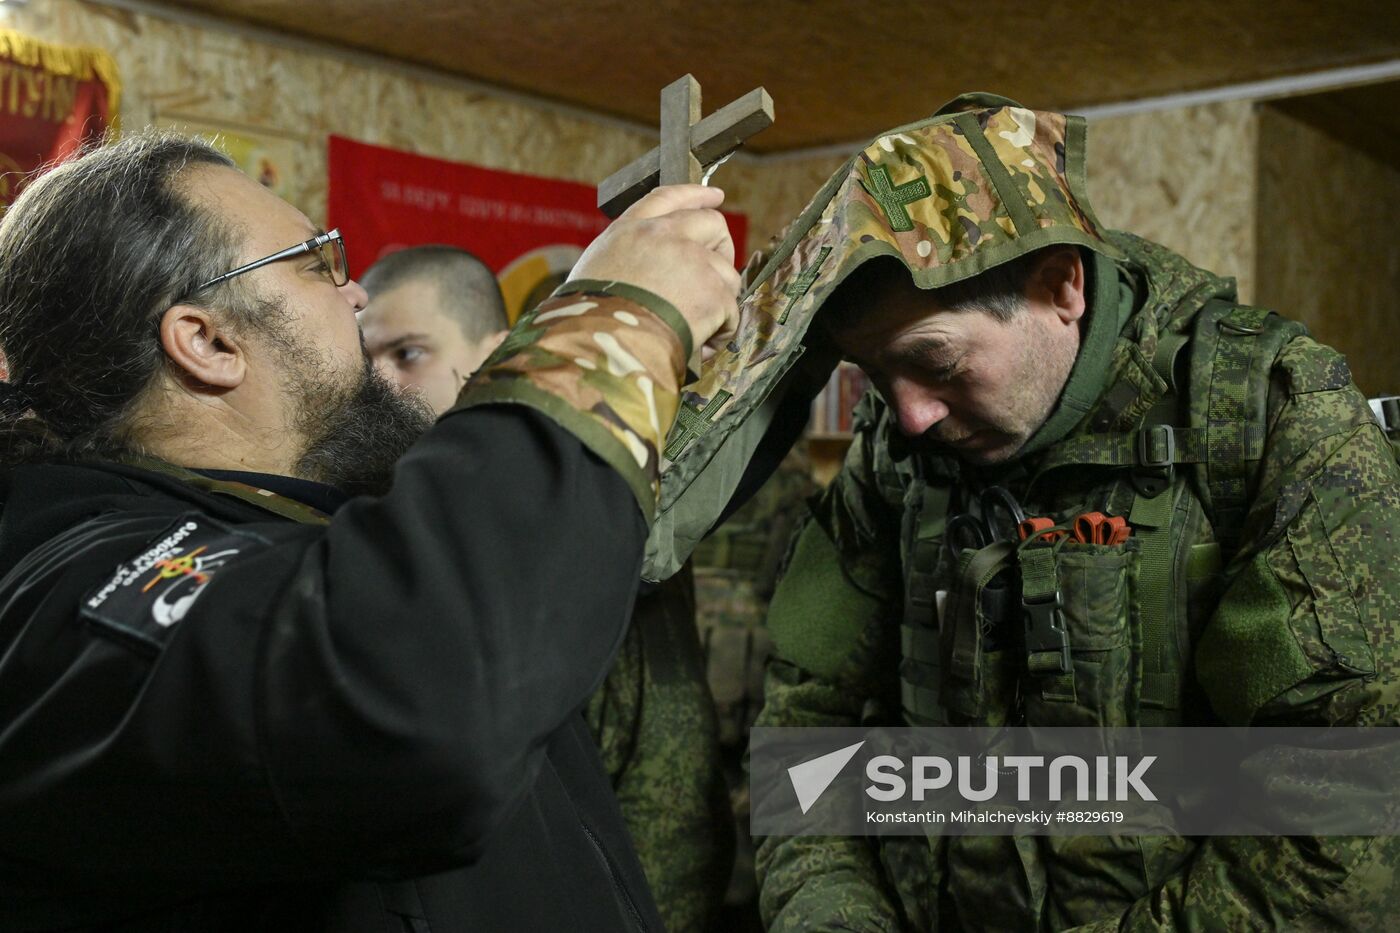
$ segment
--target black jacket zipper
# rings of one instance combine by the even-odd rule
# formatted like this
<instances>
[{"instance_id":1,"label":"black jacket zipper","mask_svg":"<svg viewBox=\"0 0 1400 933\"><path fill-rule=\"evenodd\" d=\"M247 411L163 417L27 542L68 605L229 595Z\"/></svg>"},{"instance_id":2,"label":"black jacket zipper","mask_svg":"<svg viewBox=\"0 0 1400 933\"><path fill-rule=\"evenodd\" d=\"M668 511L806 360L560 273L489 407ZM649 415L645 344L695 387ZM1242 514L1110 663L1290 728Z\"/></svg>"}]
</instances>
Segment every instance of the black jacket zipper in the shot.
<instances>
[{"instance_id":1,"label":"black jacket zipper","mask_svg":"<svg viewBox=\"0 0 1400 933\"><path fill-rule=\"evenodd\" d=\"M621 897L630 912L637 930L647 933L648 929L642 917L630 892L620 879L615 863L591 828L580 820L580 825L603 861L615 890Z\"/></svg>"}]
</instances>

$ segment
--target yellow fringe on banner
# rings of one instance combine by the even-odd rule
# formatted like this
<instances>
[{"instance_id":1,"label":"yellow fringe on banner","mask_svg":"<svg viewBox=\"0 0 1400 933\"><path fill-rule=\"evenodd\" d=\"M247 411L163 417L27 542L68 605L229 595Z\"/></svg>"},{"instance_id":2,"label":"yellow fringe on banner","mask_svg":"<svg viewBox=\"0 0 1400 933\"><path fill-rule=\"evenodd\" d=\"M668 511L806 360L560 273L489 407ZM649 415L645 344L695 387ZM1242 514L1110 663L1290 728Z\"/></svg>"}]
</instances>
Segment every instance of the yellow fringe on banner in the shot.
<instances>
[{"instance_id":1,"label":"yellow fringe on banner","mask_svg":"<svg viewBox=\"0 0 1400 933\"><path fill-rule=\"evenodd\" d=\"M11 30L0 28L0 57L7 57L24 66L42 69L52 74L84 80L98 80L107 87L111 123L114 128L119 125L120 100L122 87L116 62L106 51L98 48L54 45Z\"/></svg>"}]
</instances>

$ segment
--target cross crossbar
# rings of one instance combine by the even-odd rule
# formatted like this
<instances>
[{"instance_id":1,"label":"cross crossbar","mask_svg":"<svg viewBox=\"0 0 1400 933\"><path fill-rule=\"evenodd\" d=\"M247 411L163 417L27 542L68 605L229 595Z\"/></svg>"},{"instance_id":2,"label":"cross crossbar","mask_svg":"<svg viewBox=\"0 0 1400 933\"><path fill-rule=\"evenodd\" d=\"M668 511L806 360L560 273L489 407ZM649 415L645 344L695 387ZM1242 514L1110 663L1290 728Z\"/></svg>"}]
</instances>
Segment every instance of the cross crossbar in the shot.
<instances>
[{"instance_id":1,"label":"cross crossbar","mask_svg":"<svg viewBox=\"0 0 1400 933\"><path fill-rule=\"evenodd\" d=\"M688 134L689 152L698 167L709 165L735 149L751 136L773 124L774 116L773 100L765 89L760 87L690 125ZM663 148L673 152L670 146L658 146L603 181L598 188L598 205L609 217L616 217L645 194L662 183ZM672 89L688 81L693 91L686 102L691 114L698 114L700 101L699 86L688 74L663 91L662 134L680 131L677 116L667 117L667 92L671 92L675 101L678 97ZM692 170L682 180L697 180Z\"/></svg>"}]
</instances>

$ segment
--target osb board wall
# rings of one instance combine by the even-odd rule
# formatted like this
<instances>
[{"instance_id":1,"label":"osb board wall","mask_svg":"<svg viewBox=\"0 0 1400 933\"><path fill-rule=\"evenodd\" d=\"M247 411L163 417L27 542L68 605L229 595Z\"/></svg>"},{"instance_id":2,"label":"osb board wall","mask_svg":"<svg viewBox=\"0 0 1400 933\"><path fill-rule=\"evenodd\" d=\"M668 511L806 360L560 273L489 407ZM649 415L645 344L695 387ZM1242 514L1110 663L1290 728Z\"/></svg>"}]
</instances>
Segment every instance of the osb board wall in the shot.
<instances>
[{"instance_id":1,"label":"osb board wall","mask_svg":"<svg viewBox=\"0 0 1400 933\"><path fill-rule=\"evenodd\" d=\"M1100 220L1109 227L1129 231L1175 249L1193 262L1216 273L1236 276L1243 301L1253 300L1256 147L1258 120L1253 103L1238 101L1097 120L1090 123L1088 137L1088 179L1091 197Z\"/></svg>"},{"instance_id":2,"label":"osb board wall","mask_svg":"<svg viewBox=\"0 0 1400 933\"><path fill-rule=\"evenodd\" d=\"M1166 3L1084 0L1057 5L1073 26L1046 30L1047 3L1001 1L957 4L955 18L948 3L714 0L650 0L646 2L530 0L336 0L320 9L303 0L179 0L180 5L326 39L343 46L384 50L394 55L644 122L655 120L655 89L692 68L719 104L761 80L789 107L784 120L753 143L758 150L774 152L858 139L917 117L972 86L1019 97L1083 107L1391 59L1400 54L1400 5L1382 0L1172 0ZM947 41L954 28L960 37L996 37L986 41ZM1036 37L1031 55L1015 36Z\"/></svg>"},{"instance_id":3,"label":"osb board wall","mask_svg":"<svg viewBox=\"0 0 1400 933\"><path fill-rule=\"evenodd\" d=\"M1260 113L1258 301L1305 322L1317 339L1345 353L1358 386L1370 396L1400 393L1400 251L1395 234L1395 218L1400 215L1400 167L1341 141L1269 106Z\"/></svg>"},{"instance_id":4,"label":"osb board wall","mask_svg":"<svg viewBox=\"0 0 1400 933\"><path fill-rule=\"evenodd\" d=\"M116 57L123 79L122 121L130 129L173 116L199 119L286 139L298 155L283 182L287 197L314 220L324 220L326 192L325 138L329 132L429 155L592 184L655 144L650 135L379 66L372 61L265 41L246 33L194 26L78 0L46 0L18 10L0 6L0 24L46 40L100 46ZM1253 119L1250 105L1238 102L1094 122L1090 135L1090 187L1101 219L1168 244L1213 269L1246 277L1253 264ZM827 156L762 163L734 161L719 169L714 181L727 190L729 207L750 217L748 252L763 246L791 220L843 159Z\"/></svg>"},{"instance_id":5,"label":"osb board wall","mask_svg":"<svg viewBox=\"0 0 1400 933\"><path fill-rule=\"evenodd\" d=\"M363 141L486 166L594 184L656 144L652 135L464 88L452 82L414 76L361 59L267 42L240 32L203 28L78 0L48 0L22 9L0 8L0 24L49 41L104 47L117 60L123 81L122 123L128 130L171 118L193 119L288 140L298 154L284 181L284 195L313 220L324 220L326 200L326 136L333 133ZM842 159L830 158L764 166L732 160L718 171L713 182L726 188L728 208L749 216L750 243L739 250L758 249L790 220Z\"/></svg>"},{"instance_id":6,"label":"osb board wall","mask_svg":"<svg viewBox=\"0 0 1400 933\"><path fill-rule=\"evenodd\" d=\"M117 59L123 82L122 119L125 129L138 128L172 115L191 117L294 140L299 156L289 175L288 199L314 220L324 220L326 199L326 138L329 133L486 166L592 183L655 144L637 133L466 90L459 85L419 78L352 58L271 43L237 32L203 28L77 0L46 0L18 10L3 10L0 23L45 40L101 46Z\"/></svg>"},{"instance_id":7,"label":"osb board wall","mask_svg":"<svg viewBox=\"0 0 1400 933\"><path fill-rule=\"evenodd\" d=\"M1109 227L1128 230L1177 250L1194 262L1219 274L1236 276L1243 299L1251 300L1255 262L1255 155L1258 121L1253 103L1236 101L1097 120L1089 125L1089 193L1100 220ZM734 202L750 213L751 247L757 249L786 225L844 160L843 156L725 165L715 177Z\"/></svg>"},{"instance_id":8,"label":"osb board wall","mask_svg":"<svg viewBox=\"0 0 1400 933\"><path fill-rule=\"evenodd\" d=\"M801 211L831 175L845 162L847 156L833 156L766 163L734 162L727 163L716 171L713 182L726 190L726 204L747 214L749 222L749 252L764 249Z\"/></svg>"}]
</instances>

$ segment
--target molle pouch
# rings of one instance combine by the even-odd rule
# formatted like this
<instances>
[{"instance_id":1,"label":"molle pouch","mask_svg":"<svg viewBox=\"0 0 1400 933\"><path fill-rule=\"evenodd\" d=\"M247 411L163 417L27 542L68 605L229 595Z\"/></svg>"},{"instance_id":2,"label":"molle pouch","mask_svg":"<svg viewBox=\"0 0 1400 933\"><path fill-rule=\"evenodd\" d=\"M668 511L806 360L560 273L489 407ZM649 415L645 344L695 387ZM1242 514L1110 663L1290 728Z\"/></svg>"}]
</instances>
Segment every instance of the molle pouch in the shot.
<instances>
[{"instance_id":1,"label":"molle pouch","mask_svg":"<svg viewBox=\"0 0 1400 933\"><path fill-rule=\"evenodd\" d=\"M1033 543L1022 547L1018 554L1022 583L1027 679L1025 694L1026 720L1029 725L1098 727L1136 725L1140 697L1142 644L1137 605L1139 554L1137 541L1131 538L1122 545L1082 544L1066 540L1055 544Z\"/></svg>"},{"instance_id":2,"label":"molle pouch","mask_svg":"<svg viewBox=\"0 0 1400 933\"><path fill-rule=\"evenodd\" d=\"M920 479L910 485L905 494L901 540L901 563L904 569L904 603L901 630L901 664L900 669L901 703L906 721L911 725L944 725L946 720L938 696L942 652L940 615L943 610L938 583L946 554L944 543L948 495L947 487L929 485Z\"/></svg>"},{"instance_id":3,"label":"molle pouch","mask_svg":"<svg viewBox=\"0 0 1400 933\"><path fill-rule=\"evenodd\" d=\"M945 552L944 541L949 493L947 487L931 486L919 479L910 485L905 494L901 535L901 563L904 569L904 625L937 628L939 623L937 590Z\"/></svg>"},{"instance_id":4,"label":"molle pouch","mask_svg":"<svg viewBox=\"0 0 1400 933\"><path fill-rule=\"evenodd\" d=\"M1009 722L1014 708L1015 676L1008 676L1008 664L1015 652L1006 650L1003 633L1012 630L1019 611L1015 581L1015 543L1000 542L975 550L965 549L958 555L955 582L946 599L943 615L942 635L945 663L939 698L943 707L966 724L999 725Z\"/></svg>"}]
</instances>

